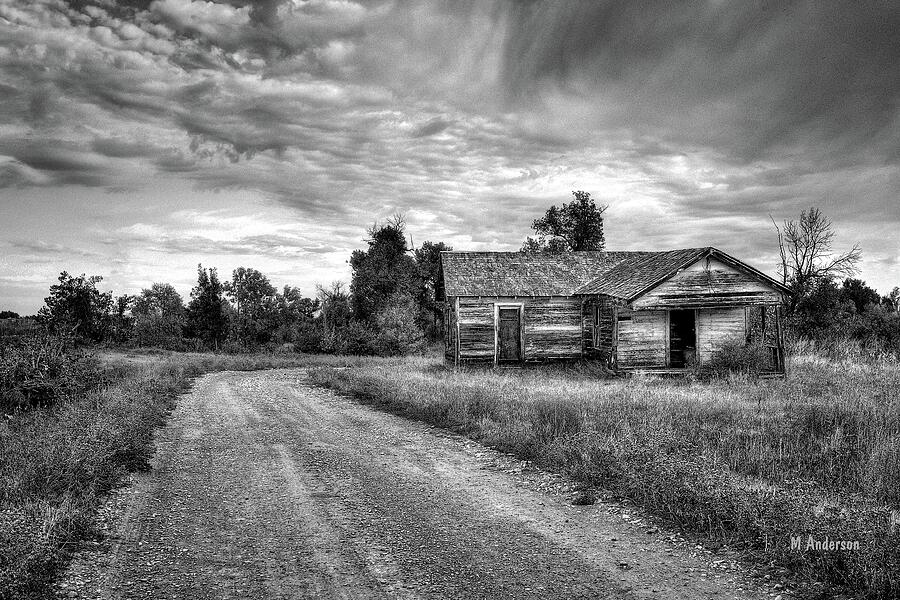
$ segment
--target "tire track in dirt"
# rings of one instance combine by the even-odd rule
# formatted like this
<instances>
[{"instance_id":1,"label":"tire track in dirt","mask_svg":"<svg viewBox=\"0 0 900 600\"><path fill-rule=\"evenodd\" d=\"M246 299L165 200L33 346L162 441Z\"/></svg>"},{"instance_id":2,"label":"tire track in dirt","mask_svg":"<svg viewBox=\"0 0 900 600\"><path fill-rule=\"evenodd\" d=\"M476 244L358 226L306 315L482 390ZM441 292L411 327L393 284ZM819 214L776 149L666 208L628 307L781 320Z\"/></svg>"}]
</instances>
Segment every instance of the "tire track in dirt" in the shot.
<instances>
[{"instance_id":1,"label":"tire track in dirt","mask_svg":"<svg viewBox=\"0 0 900 600\"><path fill-rule=\"evenodd\" d=\"M106 598L503 598L762 598L767 593L734 576L712 577L707 563L638 528L630 527L600 503L589 507L571 506L562 494L548 494L527 484L514 472L516 461L453 434L378 411L308 384L302 369L246 373L215 373L199 379L191 392L182 396L167 426L159 431L153 467L120 496L110 552L95 565L77 594ZM91 570L76 561L80 573Z\"/></svg>"}]
</instances>

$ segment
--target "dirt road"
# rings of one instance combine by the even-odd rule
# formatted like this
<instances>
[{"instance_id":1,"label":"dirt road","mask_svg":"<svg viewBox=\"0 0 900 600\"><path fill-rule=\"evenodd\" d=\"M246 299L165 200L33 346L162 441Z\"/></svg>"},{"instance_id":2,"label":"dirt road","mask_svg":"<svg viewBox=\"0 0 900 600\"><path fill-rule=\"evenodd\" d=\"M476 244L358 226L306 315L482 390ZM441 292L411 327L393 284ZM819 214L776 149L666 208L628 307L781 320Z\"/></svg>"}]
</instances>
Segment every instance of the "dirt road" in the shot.
<instances>
[{"instance_id":1,"label":"dirt road","mask_svg":"<svg viewBox=\"0 0 900 600\"><path fill-rule=\"evenodd\" d=\"M521 463L449 433L374 410L306 384L302 370L218 374L206 375L181 399L167 427L160 431L152 472L141 476L124 497L112 546L101 573L89 574L88 594L118 598L757 598L764 592L736 582L737 573L713 573L707 558L695 557L646 526L631 525L607 505L572 506L564 495L542 492L539 478L522 476Z\"/></svg>"}]
</instances>

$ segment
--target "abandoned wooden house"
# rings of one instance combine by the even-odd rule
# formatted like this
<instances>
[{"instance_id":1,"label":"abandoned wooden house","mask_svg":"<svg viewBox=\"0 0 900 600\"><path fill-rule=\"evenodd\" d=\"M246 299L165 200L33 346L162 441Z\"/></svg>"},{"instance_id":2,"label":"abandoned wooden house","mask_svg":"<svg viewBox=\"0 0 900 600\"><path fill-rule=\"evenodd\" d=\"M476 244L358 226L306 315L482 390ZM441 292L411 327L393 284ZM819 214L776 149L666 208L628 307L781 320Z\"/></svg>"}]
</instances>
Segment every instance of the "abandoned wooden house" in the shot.
<instances>
[{"instance_id":1,"label":"abandoned wooden house","mask_svg":"<svg viewBox=\"0 0 900 600\"><path fill-rule=\"evenodd\" d=\"M610 369L676 371L699 367L728 343L757 344L769 364L765 371L783 373L784 361L780 306L788 289L764 273L713 247L656 252L580 252L557 254L506 252L442 252L438 293L445 303L445 357L454 363L491 362L498 365L570 359L601 359Z\"/></svg>"}]
</instances>

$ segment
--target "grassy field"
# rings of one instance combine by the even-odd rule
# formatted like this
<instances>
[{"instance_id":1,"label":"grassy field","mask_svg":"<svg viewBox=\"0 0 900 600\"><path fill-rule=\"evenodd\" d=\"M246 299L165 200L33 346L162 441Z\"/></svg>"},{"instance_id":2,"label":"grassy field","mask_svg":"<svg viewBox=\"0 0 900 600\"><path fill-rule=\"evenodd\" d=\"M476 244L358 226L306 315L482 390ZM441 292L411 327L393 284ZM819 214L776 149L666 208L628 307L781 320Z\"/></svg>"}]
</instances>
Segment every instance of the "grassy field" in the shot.
<instances>
[{"instance_id":1,"label":"grassy field","mask_svg":"<svg viewBox=\"0 0 900 600\"><path fill-rule=\"evenodd\" d=\"M314 381L405 415L458 430L475 439L625 496L680 527L742 548L759 562L791 569L802 580L862 591L866 597L893 598L900 596L900 527L893 525L900 503L900 367L896 362L840 363L813 356L795 357L785 380L757 380L739 376L707 382L645 378L602 380L575 369L508 371L445 369L438 358L370 361L353 369L313 368ZM809 534L816 540L859 541L859 550L811 551L790 549L790 536L803 536L804 549Z\"/></svg>"},{"instance_id":2,"label":"grassy field","mask_svg":"<svg viewBox=\"0 0 900 600\"><path fill-rule=\"evenodd\" d=\"M296 355L246 355L176 354L162 352L137 354L103 353L93 361L97 384L91 390L70 395L51 406L0 417L0 599L48 597L51 580L66 560L67 551L91 536L94 517L103 495L120 483L127 472L145 469L153 450L153 429L163 424L179 393L185 390L196 375L215 370L250 370L312 363L353 364L352 360L324 357L313 359Z\"/></svg>"},{"instance_id":3,"label":"grassy field","mask_svg":"<svg viewBox=\"0 0 900 600\"><path fill-rule=\"evenodd\" d=\"M891 598L900 595L900 527L892 527L892 510L900 507L900 366L894 362L831 361L811 355L795 357L785 380L757 380L740 376L706 382L647 378L603 379L583 368L507 371L447 369L439 358L374 359L269 355L241 356L159 353L111 353L99 356L100 384L50 407L14 415L0 423L0 598L42 598L70 548L92 535L92 522L99 500L130 471L145 469L152 450L152 435L193 377L209 371L308 366L315 382L408 416L454 429L483 442L629 498L678 526L743 548L758 562L787 567L804 579L862 591L870 597ZM798 535L861 542L859 551L791 551L789 537Z\"/></svg>"}]
</instances>

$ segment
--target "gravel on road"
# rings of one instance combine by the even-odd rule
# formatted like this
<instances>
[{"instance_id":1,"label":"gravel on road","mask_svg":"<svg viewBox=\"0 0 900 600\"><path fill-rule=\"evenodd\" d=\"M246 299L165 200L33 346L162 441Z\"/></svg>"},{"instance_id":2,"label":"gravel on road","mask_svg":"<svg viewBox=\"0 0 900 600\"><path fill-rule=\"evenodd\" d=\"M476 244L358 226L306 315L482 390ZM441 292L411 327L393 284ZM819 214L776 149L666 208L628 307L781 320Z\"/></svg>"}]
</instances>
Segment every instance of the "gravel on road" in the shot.
<instances>
[{"instance_id":1,"label":"gravel on road","mask_svg":"<svg viewBox=\"0 0 900 600\"><path fill-rule=\"evenodd\" d=\"M109 538L102 546L76 559L57 591L61 596L111 598L485 598L567 598L759 598L771 596L736 565L718 570L715 561L634 517L614 502L576 507L552 476L455 434L379 411L308 384L303 369L221 373L204 375L180 400L168 423L157 435L157 450L150 472L138 475L113 501Z\"/></svg>"}]
</instances>

